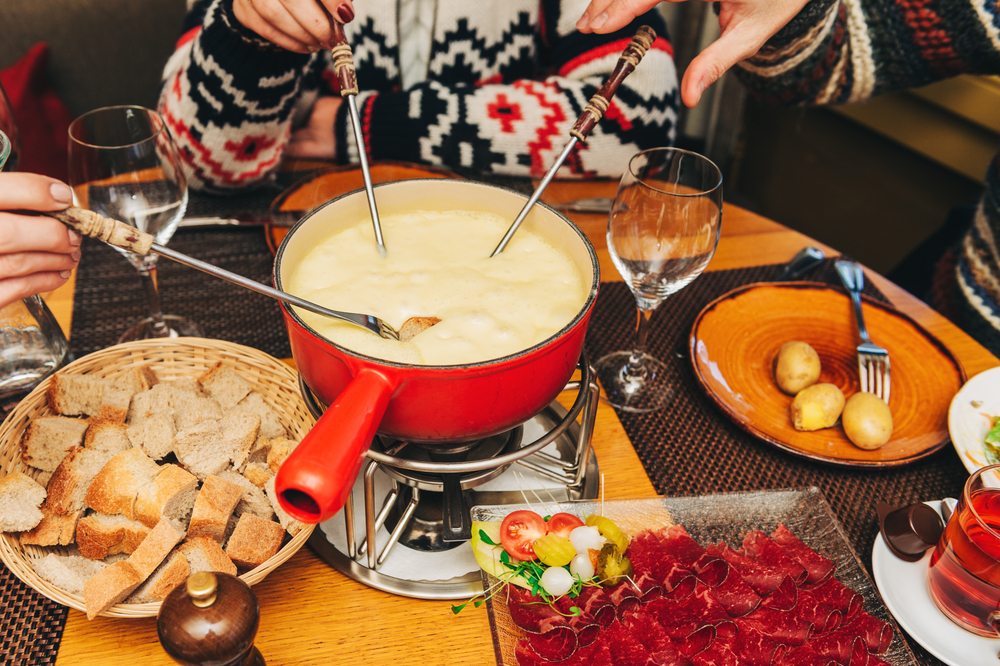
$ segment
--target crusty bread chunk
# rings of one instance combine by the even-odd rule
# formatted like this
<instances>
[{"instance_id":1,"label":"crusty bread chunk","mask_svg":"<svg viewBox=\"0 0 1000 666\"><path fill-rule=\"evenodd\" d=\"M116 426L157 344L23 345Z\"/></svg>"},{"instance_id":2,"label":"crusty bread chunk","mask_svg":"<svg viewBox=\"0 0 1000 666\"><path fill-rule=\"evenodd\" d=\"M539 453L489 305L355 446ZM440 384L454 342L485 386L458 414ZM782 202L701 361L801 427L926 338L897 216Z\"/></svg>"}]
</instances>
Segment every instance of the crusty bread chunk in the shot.
<instances>
[{"instance_id":1,"label":"crusty bread chunk","mask_svg":"<svg viewBox=\"0 0 1000 666\"><path fill-rule=\"evenodd\" d=\"M190 567L185 557L175 550L153 573L139 588L126 599L126 603L150 603L163 601L175 587L185 582L190 573Z\"/></svg>"},{"instance_id":2,"label":"crusty bread chunk","mask_svg":"<svg viewBox=\"0 0 1000 666\"><path fill-rule=\"evenodd\" d=\"M275 512L282 527L293 537L300 532L304 526L301 522L294 519L281 507L276 494L274 477L270 477L265 486L265 492L271 504L272 508Z\"/></svg>"},{"instance_id":3,"label":"crusty bread chunk","mask_svg":"<svg viewBox=\"0 0 1000 666\"><path fill-rule=\"evenodd\" d=\"M285 532L281 525L273 521L261 518L251 513L246 513L240 516L239 521L226 546L225 552L239 568L251 569L265 562L277 553L281 547Z\"/></svg>"},{"instance_id":4,"label":"crusty bread chunk","mask_svg":"<svg viewBox=\"0 0 1000 666\"><path fill-rule=\"evenodd\" d=\"M127 429L124 423L110 420L93 419L86 433L83 444L85 448L105 452L112 456L132 448L132 444L127 436Z\"/></svg>"},{"instance_id":5,"label":"crusty bread chunk","mask_svg":"<svg viewBox=\"0 0 1000 666\"><path fill-rule=\"evenodd\" d=\"M46 471L54 471L73 447L81 445L89 423L85 420L59 416L35 417L28 425L22 436L21 443L21 459L27 464Z\"/></svg>"},{"instance_id":6,"label":"crusty bread chunk","mask_svg":"<svg viewBox=\"0 0 1000 666\"><path fill-rule=\"evenodd\" d=\"M199 397L194 394L181 392L186 397L185 401L174 410L174 427L179 431L209 420L218 420L223 418L223 410L215 400L209 397Z\"/></svg>"},{"instance_id":7,"label":"crusty bread chunk","mask_svg":"<svg viewBox=\"0 0 1000 666\"><path fill-rule=\"evenodd\" d=\"M247 411L261 416L261 423L260 430L263 435L269 438L273 438L287 435L286 431L281 422L279 414L267 404L262 394L252 391L232 409L239 411Z\"/></svg>"},{"instance_id":8,"label":"crusty bread chunk","mask_svg":"<svg viewBox=\"0 0 1000 666\"><path fill-rule=\"evenodd\" d=\"M78 550L84 557L103 560L109 555L120 553L132 554L150 533L150 528L143 524L120 515L111 515L96 513L82 518L77 526L76 537Z\"/></svg>"},{"instance_id":9,"label":"crusty bread chunk","mask_svg":"<svg viewBox=\"0 0 1000 666\"><path fill-rule=\"evenodd\" d=\"M176 431L173 417L169 414L154 414L143 420L137 425L130 425L127 430L127 435L133 446L140 447L150 457L155 460L160 460L173 451L174 439Z\"/></svg>"},{"instance_id":10,"label":"crusty bread chunk","mask_svg":"<svg viewBox=\"0 0 1000 666\"><path fill-rule=\"evenodd\" d=\"M164 515L182 524L187 524L190 512L195 503L198 480L195 476L174 464L160 466L160 471L153 480L140 488L137 494L134 507L135 518L149 527L154 527Z\"/></svg>"},{"instance_id":11,"label":"crusty bread chunk","mask_svg":"<svg viewBox=\"0 0 1000 666\"><path fill-rule=\"evenodd\" d=\"M290 440L284 437L279 437L271 440L270 450L267 455L267 463L273 473L276 474L283 463L297 446L298 442Z\"/></svg>"},{"instance_id":12,"label":"crusty bread chunk","mask_svg":"<svg viewBox=\"0 0 1000 666\"><path fill-rule=\"evenodd\" d=\"M229 411L222 419L223 437L223 446L228 449L230 462L237 468L243 467L251 450L258 437L261 420L259 415L253 413Z\"/></svg>"},{"instance_id":13,"label":"crusty bread chunk","mask_svg":"<svg viewBox=\"0 0 1000 666\"><path fill-rule=\"evenodd\" d=\"M263 462L253 462L247 464L243 472L244 477L259 488L263 489L267 483L274 475L269 466Z\"/></svg>"},{"instance_id":14,"label":"crusty bread chunk","mask_svg":"<svg viewBox=\"0 0 1000 666\"><path fill-rule=\"evenodd\" d=\"M132 564L141 575L143 580L153 573L174 547L184 538L185 534L176 523L167 518L163 518L148 534L129 557L127 561Z\"/></svg>"},{"instance_id":15,"label":"crusty bread chunk","mask_svg":"<svg viewBox=\"0 0 1000 666\"><path fill-rule=\"evenodd\" d=\"M99 413L104 397L105 391L114 384L109 380L85 374L56 373L51 378L46 395L50 408L58 414L66 416L95 416Z\"/></svg>"},{"instance_id":16,"label":"crusty bread chunk","mask_svg":"<svg viewBox=\"0 0 1000 666\"><path fill-rule=\"evenodd\" d=\"M216 540L208 536L188 537L177 550L188 560L191 574L202 571L221 572L237 576L237 568Z\"/></svg>"},{"instance_id":17,"label":"crusty bread chunk","mask_svg":"<svg viewBox=\"0 0 1000 666\"><path fill-rule=\"evenodd\" d=\"M113 386L117 389L127 391L130 397L142 392L150 389L158 383L158 379L150 364L132 367L129 371L113 380Z\"/></svg>"},{"instance_id":18,"label":"crusty bread chunk","mask_svg":"<svg viewBox=\"0 0 1000 666\"><path fill-rule=\"evenodd\" d=\"M271 447L271 441L269 437L264 436L262 432L258 432L258 436L253 445L245 463L238 468L241 473L248 463L257 462L266 463L268 454Z\"/></svg>"},{"instance_id":19,"label":"crusty bread chunk","mask_svg":"<svg viewBox=\"0 0 1000 666\"><path fill-rule=\"evenodd\" d=\"M22 533L19 538L19 542L23 545L54 546L64 546L73 543L77 527L82 511L74 511L68 514L57 514L45 502L40 509L43 515L41 522L34 529Z\"/></svg>"},{"instance_id":20,"label":"crusty bread chunk","mask_svg":"<svg viewBox=\"0 0 1000 666\"><path fill-rule=\"evenodd\" d=\"M124 560L113 563L86 580L84 584L84 597L87 617L92 620L107 609L123 600L133 592L143 581L145 577L139 571L129 560Z\"/></svg>"},{"instance_id":21,"label":"crusty bread chunk","mask_svg":"<svg viewBox=\"0 0 1000 666\"><path fill-rule=\"evenodd\" d=\"M68 513L86 508L85 495L94 478L113 456L107 452L77 447L68 454L53 474L47 485L48 494L47 503L55 513Z\"/></svg>"},{"instance_id":22,"label":"crusty bread chunk","mask_svg":"<svg viewBox=\"0 0 1000 666\"><path fill-rule=\"evenodd\" d=\"M43 512L39 509L46 497L46 489L31 478L18 471L13 471L0 479L0 531L7 532L17 532L30 530L36 527L43 519Z\"/></svg>"},{"instance_id":23,"label":"crusty bread chunk","mask_svg":"<svg viewBox=\"0 0 1000 666\"><path fill-rule=\"evenodd\" d=\"M140 425L146 419L155 414L165 414L173 418L177 408L185 404L191 397L191 393L180 390L169 383L159 383L148 390L136 394L132 399L127 419L130 426Z\"/></svg>"},{"instance_id":24,"label":"crusty bread chunk","mask_svg":"<svg viewBox=\"0 0 1000 666\"><path fill-rule=\"evenodd\" d=\"M95 575L108 566L105 562L92 560L76 555L63 556L48 552L43 558L34 558L30 560L32 567L39 576L57 587L72 594L83 594L85 581Z\"/></svg>"},{"instance_id":25,"label":"crusty bread chunk","mask_svg":"<svg viewBox=\"0 0 1000 666\"><path fill-rule=\"evenodd\" d=\"M215 419L206 421L176 433L174 440L174 452L180 464L191 473L203 480L207 477L218 473L227 468L230 462L230 453L225 446L221 422Z\"/></svg>"},{"instance_id":26,"label":"crusty bread chunk","mask_svg":"<svg viewBox=\"0 0 1000 666\"><path fill-rule=\"evenodd\" d=\"M218 402L222 408L228 410L235 406L250 393L252 386L231 367L220 361L214 364L211 368L198 378L199 383L206 393Z\"/></svg>"},{"instance_id":27,"label":"crusty bread chunk","mask_svg":"<svg viewBox=\"0 0 1000 666\"><path fill-rule=\"evenodd\" d=\"M158 465L139 448L131 448L112 457L94 478L85 495L86 504L100 513L111 514L121 514L130 519L135 519L134 504L138 492L141 487L153 480L160 470Z\"/></svg>"},{"instance_id":28,"label":"crusty bread chunk","mask_svg":"<svg viewBox=\"0 0 1000 666\"><path fill-rule=\"evenodd\" d=\"M192 537L201 536L210 536L221 544L224 539L227 523L237 504L244 494L244 489L240 486L214 475L209 475L205 480L196 498L188 532Z\"/></svg>"},{"instance_id":29,"label":"crusty bread chunk","mask_svg":"<svg viewBox=\"0 0 1000 666\"><path fill-rule=\"evenodd\" d=\"M218 476L224 480L239 486L243 489L243 494L233 512L237 518L245 513L251 513L265 520L271 520L275 517L269 501L263 491L248 479L233 469L222 471Z\"/></svg>"},{"instance_id":30,"label":"crusty bread chunk","mask_svg":"<svg viewBox=\"0 0 1000 666\"><path fill-rule=\"evenodd\" d=\"M175 379L170 382L171 386L179 390L194 394L200 397L209 397L202 389L196 377L183 376Z\"/></svg>"}]
</instances>

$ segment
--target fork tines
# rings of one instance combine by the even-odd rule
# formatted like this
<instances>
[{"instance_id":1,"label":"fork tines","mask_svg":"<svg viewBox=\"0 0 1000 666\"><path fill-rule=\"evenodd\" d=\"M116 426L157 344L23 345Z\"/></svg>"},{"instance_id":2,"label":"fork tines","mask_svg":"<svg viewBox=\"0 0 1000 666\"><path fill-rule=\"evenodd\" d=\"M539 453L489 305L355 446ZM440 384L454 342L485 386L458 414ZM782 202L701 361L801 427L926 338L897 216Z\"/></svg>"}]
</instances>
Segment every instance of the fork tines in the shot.
<instances>
[{"instance_id":1,"label":"fork tines","mask_svg":"<svg viewBox=\"0 0 1000 666\"><path fill-rule=\"evenodd\" d=\"M858 349L859 370L861 391L873 393L888 404L891 384L891 369L888 351L876 345L861 345Z\"/></svg>"}]
</instances>

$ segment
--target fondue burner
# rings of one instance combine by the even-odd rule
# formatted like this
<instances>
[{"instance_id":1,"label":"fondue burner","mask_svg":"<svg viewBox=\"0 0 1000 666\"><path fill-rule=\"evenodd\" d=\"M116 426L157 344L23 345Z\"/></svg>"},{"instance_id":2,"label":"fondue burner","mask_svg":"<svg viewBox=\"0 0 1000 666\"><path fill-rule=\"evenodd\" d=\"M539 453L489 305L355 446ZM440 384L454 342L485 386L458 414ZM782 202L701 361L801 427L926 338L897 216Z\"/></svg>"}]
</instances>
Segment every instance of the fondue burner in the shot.
<instances>
[{"instance_id":1,"label":"fondue burner","mask_svg":"<svg viewBox=\"0 0 1000 666\"><path fill-rule=\"evenodd\" d=\"M457 444L421 444L376 436L347 505L337 516L319 526L309 539L310 546L330 565L351 578L382 591L422 599L466 599L482 591L481 573L470 548L465 545L471 537L471 506L529 503L543 509L559 502L596 498L599 492L599 474L591 442L600 392L584 355L580 364L580 381L569 382L566 390L577 390L578 396L568 411L556 402L528 421L504 433L476 441ZM300 389L311 412L318 418L326 408L300 379Z\"/></svg>"}]
</instances>

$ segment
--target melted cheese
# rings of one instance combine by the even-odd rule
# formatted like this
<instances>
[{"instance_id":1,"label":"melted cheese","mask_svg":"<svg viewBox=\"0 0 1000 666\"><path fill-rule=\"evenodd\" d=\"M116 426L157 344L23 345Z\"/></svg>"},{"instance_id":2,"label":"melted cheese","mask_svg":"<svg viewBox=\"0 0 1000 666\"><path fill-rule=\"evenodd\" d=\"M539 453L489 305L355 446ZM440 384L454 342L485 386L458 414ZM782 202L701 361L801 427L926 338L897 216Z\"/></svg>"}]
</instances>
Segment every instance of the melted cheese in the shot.
<instances>
[{"instance_id":1,"label":"melted cheese","mask_svg":"<svg viewBox=\"0 0 1000 666\"><path fill-rule=\"evenodd\" d=\"M389 256L379 257L370 220L365 219L317 244L290 273L288 292L336 310L371 314L381 318L398 330L412 316L433 316L442 320L405 343L386 340L359 327L296 309L302 319L327 339L364 355L409 364L452 365L490 360L524 350L554 335L573 319L585 303L589 288L573 260L538 236L521 229L499 256L489 257L510 223L496 215L458 211L418 211L380 217Z\"/></svg>"}]
</instances>

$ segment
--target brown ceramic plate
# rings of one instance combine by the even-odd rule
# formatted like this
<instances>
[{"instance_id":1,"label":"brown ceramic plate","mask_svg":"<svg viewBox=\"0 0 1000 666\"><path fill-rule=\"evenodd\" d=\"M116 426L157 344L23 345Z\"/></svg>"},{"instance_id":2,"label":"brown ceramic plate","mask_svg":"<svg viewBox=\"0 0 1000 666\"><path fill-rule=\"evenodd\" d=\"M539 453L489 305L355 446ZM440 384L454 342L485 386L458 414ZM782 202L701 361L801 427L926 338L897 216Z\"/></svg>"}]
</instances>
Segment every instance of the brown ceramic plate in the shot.
<instances>
[{"instance_id":1,"label":"brown ceramic plate","mask_svg":"<svg viewBox=\"0 0 1000 666\"><path fill-rule=\"evenodd\" d=\"M363 175L359 165L345 165L322 170L306 177L291 186L275 199L271 206L272 213L300 218L319 205L336 197L364 187ZM373 184L418 178L445 178L458 179L462 177L443 168L393 161L371 162L369 171ZM273 254L290 228L269 225L267 229L267 242Z\"/></svg>"},{"instance_id":2,"label":"brown ceramic plate","mask_svg":"<svg viewBox=\"0 0 1000 666\"><path fill-rule=\"evenodd\" d=\"M949 442L948 409L952 398L966 380L963 368L947 348L913 320L890 307L865 297L863 306L867 327L875 342L888 350L892 364L890 406L895 424L891 440L879 450L867 451L854 446L839 426L812 432L798 432L792 427L788 410L793 398L778 389L773 377L773 362L782 344L797 339L814 346L823 365L819 381L836 384L848 398L858 391L857 334L850 301L844 292L819 283L756 283L736 289L711 302L697 317L690 338L691 356L696 379L727 416L747 432L786 451L814 460L851 467L888 467L911 463L940 449Z\"/></svg>"}]
</instances>

